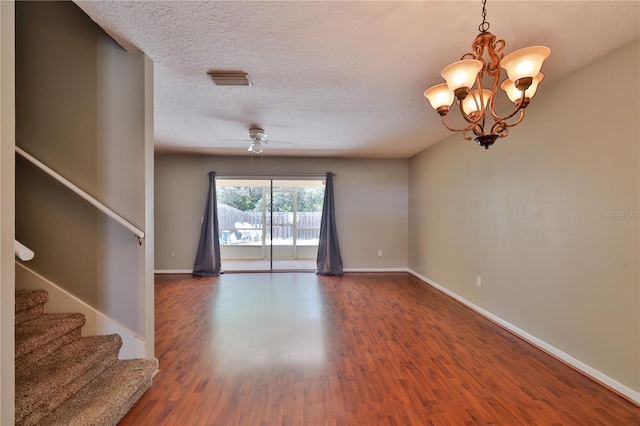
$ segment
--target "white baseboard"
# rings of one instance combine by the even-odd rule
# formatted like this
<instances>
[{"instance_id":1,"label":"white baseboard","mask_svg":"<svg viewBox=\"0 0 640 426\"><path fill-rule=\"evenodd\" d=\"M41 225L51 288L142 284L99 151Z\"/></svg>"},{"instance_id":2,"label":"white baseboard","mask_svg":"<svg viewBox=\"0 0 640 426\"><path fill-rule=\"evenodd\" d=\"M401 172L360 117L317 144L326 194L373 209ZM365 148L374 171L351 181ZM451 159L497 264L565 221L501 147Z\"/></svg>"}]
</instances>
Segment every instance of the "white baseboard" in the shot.
<instances>
[{"instance_id":1,"label":"white baseboard","mask_svg":"<svg viewBox=\"0 0 640 426\"><path fill-rule=\"evenodd\" d=\"M360 268L354 267L356 268L343 268L343 271L351 273L356 272L364 272L362 273L371 272L385 273L400 272L407 272L407 268Z\"/></svg>"},{"instance_id":2,"label":"white baseboard","mask_svg":"<svg viewBox=\"0 0 640 426\"><path fill-rule=\"evenodd\" d=\"M145 358L145 340L126 327L76 297L41 275L20 263L16 262L16 284L16 290L33 290L42 289L47 291L49 295L49 300L45 305L45 312L50 313L80 313L85 316L86 322L82 329L82 336L116 334L121 336L123 343L119 353L119 359L126 359Z\"/></svg>"},{"instance_id":3,"label":"white baseboard","mask_svg":"<svg viewBox=\"0 0 640 426\"><path fill-rule=\"evenodd\" d=\"M154 274L190 274L194 271L192 269L186 270L176 269L178 270L154 270Z\"/></svg>"},{"instance_id":4,"label":"white baseboard","mask_svg":"<svg viewBox=\"0 0 640 426\"><path fill-rule=\"evenodd\" d=\"M533 345L552 356L567 364L605 386L618 393L637 405L640 405L640 393L617 381L612 378L555 347L489 312L439 284L408 268L407 272L411 274L433 287L458 301L474 311Z\"/></svg>"},{"instance_id":5,"label":"white baseboard","mask_svg":"<svg viewBox=\"0 0 640 426\"><path fill-rule=\"evenodd\" d=\"M343 271L346 272L408 272L407 268L359 268L344 268ZM191 274L193 270L182 270L178 269L176 270L155 270L154 273L157 274Z\"/></svg>"}]
</instances>

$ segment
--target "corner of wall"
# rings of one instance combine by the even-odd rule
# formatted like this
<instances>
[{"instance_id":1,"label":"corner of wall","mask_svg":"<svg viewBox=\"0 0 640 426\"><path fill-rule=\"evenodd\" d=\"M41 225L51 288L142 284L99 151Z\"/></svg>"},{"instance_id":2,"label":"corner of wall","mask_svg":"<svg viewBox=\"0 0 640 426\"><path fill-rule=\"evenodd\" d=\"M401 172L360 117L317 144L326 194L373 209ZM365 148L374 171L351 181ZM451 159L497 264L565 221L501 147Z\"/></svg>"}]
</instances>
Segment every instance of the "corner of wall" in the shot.
<instances>
[{"instance_id":1,"label":"corner of wall","mask_svg":"<svg viewBox=\"0 0 640 426\"><path fill-rule=\"evenodd\" d=\"M14 424L15 366L14 362L15 352L14 336L15 312L15 275L13 242L15 235L15 43L15 5L13 1L0 1L0 168L3 172L0 176L0 425Z\"/></svg>"}]
</instances>

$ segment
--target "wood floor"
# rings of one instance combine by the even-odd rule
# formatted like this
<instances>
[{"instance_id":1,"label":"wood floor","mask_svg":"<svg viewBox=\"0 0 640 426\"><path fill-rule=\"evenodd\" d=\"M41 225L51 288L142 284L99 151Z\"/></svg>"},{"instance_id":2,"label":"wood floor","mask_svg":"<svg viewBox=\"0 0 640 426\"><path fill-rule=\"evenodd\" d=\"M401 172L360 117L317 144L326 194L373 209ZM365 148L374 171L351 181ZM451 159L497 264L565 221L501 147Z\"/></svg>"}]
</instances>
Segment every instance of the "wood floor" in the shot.
<instances>
[{"instance_id":1,"label":"wood floor","mask_svg":"<svg viewBox=\"0 0 640 426\"><path fill-rule=\"evenodd\" d=\"M160 275L156 277L156 352L161 367L152 387L119 424L128 425L483 425L640 425L640 409L627 401L471 311L408 274L347 274L342 277L320 277L309 273L253 274L227 274L215 279Z\"/></svg>"}]
</instances>

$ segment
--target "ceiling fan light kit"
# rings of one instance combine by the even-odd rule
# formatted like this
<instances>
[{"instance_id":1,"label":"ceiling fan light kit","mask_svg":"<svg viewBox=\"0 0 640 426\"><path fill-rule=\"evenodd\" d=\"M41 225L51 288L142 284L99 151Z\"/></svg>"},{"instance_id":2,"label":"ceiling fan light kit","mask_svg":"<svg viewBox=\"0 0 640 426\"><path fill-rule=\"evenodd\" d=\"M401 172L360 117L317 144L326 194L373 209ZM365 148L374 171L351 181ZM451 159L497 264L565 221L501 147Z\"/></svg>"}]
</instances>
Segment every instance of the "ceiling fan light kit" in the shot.
<instances>
[{"instance_id":1,"label":"ceiling fan light kit","mask_svg":"<svg viewBox=\"0 0 640 426\"><path fill-rule=\"evenodd\" d=\"M446 82L436 85L426 90L423 94L441 117L443 125L448 129L455 132L461 132L464 139L472 140L471 131L477 143L487 149L499 138L507 137L510 128L520 123L524 117L524 111L535 94L538 86L545 76L540 72L544 61L552 51L546 46L533 46L517 50L505 56L503 52L506 45L505 41L497 38L488 31L490 25L486 20L486 0L483 0L482 21L478 28L480 32L471 45L473 51L462 56L460 60L445 67L440 74ZM514 105L513 111L505 116L499 116L495 111L496 95L500 87ZM454 101L458 104L461 116L467 122L460 128L452 128L445 119ZM483 79L485 75L492 79L491 89L483 88ZM505 70L507 77L500 85L501 67ZM494 122L489 128L487 117ZM511 122L506 122L514 117Z\"/></svg>"},{"instance_id":2,"label":"ceiling fan light kit","mask_svg":"<svg viewBox=\"0 0 640 426\"><path fill-rule=\"evenodd\" d=\"M260 141L256 141L258 140L252 142L248 149L248 152L251 152L257 154L261 154L263 151L263 147L260 142Z\"/></svg>"}]
</instances>

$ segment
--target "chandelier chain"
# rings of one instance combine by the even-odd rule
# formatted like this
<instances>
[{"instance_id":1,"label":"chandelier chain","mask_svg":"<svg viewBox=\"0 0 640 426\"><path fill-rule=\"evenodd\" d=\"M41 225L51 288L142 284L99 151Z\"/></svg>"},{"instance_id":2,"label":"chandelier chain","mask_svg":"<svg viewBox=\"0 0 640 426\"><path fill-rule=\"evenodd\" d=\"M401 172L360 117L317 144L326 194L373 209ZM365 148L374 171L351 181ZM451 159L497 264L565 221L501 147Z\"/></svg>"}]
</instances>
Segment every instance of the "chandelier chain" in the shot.
<instances>
[{"instance_id":1,"label":"chandelier chain","mask_svg":"<svg viewBox=\"0 0 640 426\"><path fill-rule=\"evenodd\" d=\"M490 26L489 22L486 21L486 0L482 0L483 5L482 12L482 16L483 20L481 24L479 25L478 30L481 32L485 32L489 30Z\"/></svg>"}]
</instances>

